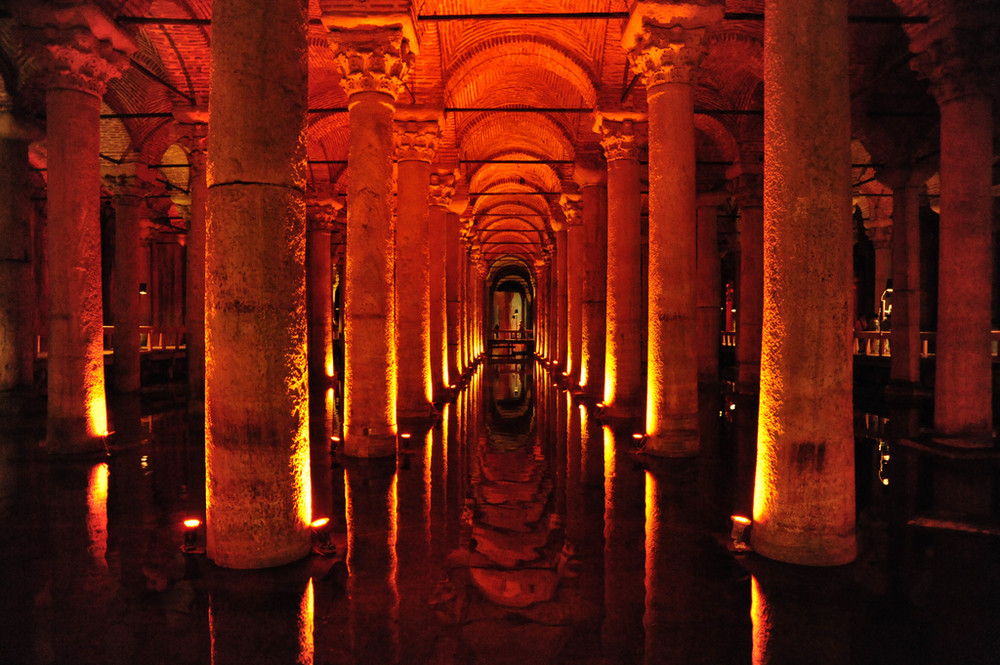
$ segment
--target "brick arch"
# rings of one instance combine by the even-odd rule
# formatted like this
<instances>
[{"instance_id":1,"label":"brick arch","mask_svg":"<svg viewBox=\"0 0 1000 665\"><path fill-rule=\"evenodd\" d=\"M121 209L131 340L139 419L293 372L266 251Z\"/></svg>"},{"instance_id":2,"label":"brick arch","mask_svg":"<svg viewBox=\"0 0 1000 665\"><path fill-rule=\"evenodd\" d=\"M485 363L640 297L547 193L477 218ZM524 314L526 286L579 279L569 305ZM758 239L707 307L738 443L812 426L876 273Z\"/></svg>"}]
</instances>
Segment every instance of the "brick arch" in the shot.
<instances>
[{"instance_id":1,"label":"brick arch","mask_svg":"<svg viewBox=\"0 0 1000 665\"><path fill-rule=\"evenodd\" d=\"M457 136L462 156L468 158L477 158L483 154L505 151L521 151L539 154L552 159L573 159L575 152L569 131L550 114L534 114L490 112L478 114L467 122L462 122Z\"/></svg>"}]
</instances>

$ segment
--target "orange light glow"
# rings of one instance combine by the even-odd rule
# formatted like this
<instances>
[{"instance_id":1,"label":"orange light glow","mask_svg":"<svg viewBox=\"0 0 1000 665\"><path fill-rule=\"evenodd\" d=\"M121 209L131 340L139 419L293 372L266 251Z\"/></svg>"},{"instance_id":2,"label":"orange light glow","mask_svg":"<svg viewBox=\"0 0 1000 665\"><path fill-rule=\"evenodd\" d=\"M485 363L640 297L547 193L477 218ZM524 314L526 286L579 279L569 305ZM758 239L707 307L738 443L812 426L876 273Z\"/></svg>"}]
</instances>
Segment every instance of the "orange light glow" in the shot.
<instances>
[{"instance_id":1,"label":"orange light glow","mask_svg":"<svg viewBox=\"0 0 1000 665\"><path fill-rule=\"evenodd\" d=\"M186 528L191 529L198 528L201 524L201 520L196 518L184 519L183 523Z\"/></svg>"},{"instance_id":2,"label":"orange light glow","mask_svg":"<svg viewBox=\"0 0 1000 665\"><path fill-rule=\"evenodd\" d=\"M403 439L409 439L411 438L411 434L409 433L402 433L398 436Z\"/></svg>"},{"instance_id":3,"label":"orange light glow","mask_svg":"<svg viewBox=\"0 0 1000 665\"><path fill-rule=\"evenodd\" d=\"M101 386L87 386L88 394L86 405L88 428L88 435L92 437L105 437L109 435L107 416L107 410L106 401L104 393L104 382L103 371L101 371L100 382Z\"/></svg>"},{"instance_id":4,"label":"orange light glow","mask_svg":"<svg viewBox=\"0 0 1000 665\"><path fill-rule=\"evenodd\" d=\"M632 438L636 440L641 440L646 435L642 433L632 433Z\"/></svg>"},{"instance_id":5,"label":"orange light glow","mask_svg":"<svg viewBox=\"0 0 1000 665\"><path fill-rule=\"evenodd\" d=\"M731 518L734 523L740 524L745 526L751 524L751 520L745 516L733 515Z\"/></svg>"},{"instance_id":6,"label":"orange light glow","mask_svg":"<svg viewBox=\"0 0 1000 665\"><path fill-rule=\"evenodd\" d=\"M331 521L326 517L321 517L323 518L318 518L312 521L311 526L312 529L319 529L325 527Z\"/></svg>"},{"instance_id":7,"label":"orange light glow","mask_svg":"<svg viewBox=\"0 0 1000 665\"><path fill-rule=\"evenodd\" d=\"M313 580L311 576L300 601L299 622L299 651L297 665L312 665L314 661L315 646L314 639L314 622L315 602Z\"/></svg>"},{"instance_id":8,"label":"orange light glow","mask_svg":"<svg viewBox=\"0 0 1000 665\"><path fill-rule=\"evenodd\" d=\"M325 361L325 373L328 378L334 378L334 364L333 359L332 348L328 348L327 351Z\"/></svg>"},{"instance_id":9,"label":"orange light glow","mask_svg":"<svg viewBox=\"0 0 1000 665\"><path fill-rule=\"evenodd\" d=\"M89 544L88 549L95 563L103 567L107 565L105 557L107 552L108 522L107 507L109 468L107 463L100 463L91 468L89 476L87 503L87 514L86 521Z\"/></svg>"},{"instance_id":10,"label":"orange light glow","mask_svg":"<svg viewBox=\"0 0 1000 665\"><path fill-rule=\"evenodd\" d=\"M606 525L606 533L610 526L606 516L612 515L612 507L614 499L614 481L616 472L615 455L616 451L613 433L608 426L603 427L604 488Z\"/></svg>"}]
</instances>

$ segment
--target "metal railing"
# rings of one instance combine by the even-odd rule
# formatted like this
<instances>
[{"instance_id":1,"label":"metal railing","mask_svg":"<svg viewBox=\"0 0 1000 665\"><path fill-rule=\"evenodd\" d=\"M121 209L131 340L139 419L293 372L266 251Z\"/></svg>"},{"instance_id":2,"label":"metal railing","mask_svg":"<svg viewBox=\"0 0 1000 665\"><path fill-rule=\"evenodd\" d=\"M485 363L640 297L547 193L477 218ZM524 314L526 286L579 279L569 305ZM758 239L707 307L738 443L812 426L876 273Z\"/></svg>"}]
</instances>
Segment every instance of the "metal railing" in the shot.
<instances>
[{"instance_id":1,"label":"metal railing","mask_svg":"<svg viewBox=\"0 0 1000 665\"><path fill-rule=\"evenodd\" d=\"M139 336L141 353L186 351L186 329L182 327L152 326L140 326L138 332ZM114 351L114 326L103 326L103 347L105 355L111 355ZM46 336L38 335L36 339L36 358L46 358L48 354L48 341Z\"/></svg>"}]
</instances>

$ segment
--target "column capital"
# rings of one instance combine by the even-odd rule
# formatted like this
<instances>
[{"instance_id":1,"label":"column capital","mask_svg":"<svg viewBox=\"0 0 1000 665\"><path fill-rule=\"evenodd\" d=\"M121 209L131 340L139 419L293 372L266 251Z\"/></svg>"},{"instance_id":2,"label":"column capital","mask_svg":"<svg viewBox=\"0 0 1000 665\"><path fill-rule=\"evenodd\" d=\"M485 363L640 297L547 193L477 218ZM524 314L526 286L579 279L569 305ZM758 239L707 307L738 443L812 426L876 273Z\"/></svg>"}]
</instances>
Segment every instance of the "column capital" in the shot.
<instances>
[{"instance_id":1,"label":"column capital","mask_svg":"<svg viewBox=\"0 0 1000 665\"><path fill-rule=\"evenodd\" d=\"M640 75L647 90L664 83L692 83L696 69L707 52L707 29L723 18L724 6L716 0L696 0L684 3L657 1L637 2L623 31L622 44L628 55L633 72Z\"/></svg>"},{"instance_id":2,"label":"column capital","mask_svg":"<svg viewBox=\"0 0 1000 665\"><path fill-rule=\"evenodd\" d=\"M566 220L566 227L572 227L582 225L582 203L580 195L576 194L564 193L560 197L559 202Z\"/></svg>"},{"instance_id":3,"label":"column capital","mask_svg":"<svg viewBox=\"0 0 1000 665\"><path fill-rule=\"evenodd\" d=\"M647 114L624 112L597 112L593 131L601 136L600 142L608 162L620 160L630 160L637 161L648 129Z\"/></svg>"},{"instance_id":4,"label":"column capital","mask_svg":"<svg viewBox=\"0 0 1000 665\"><path fill-rule=\"evenodd\" d=\"M580 158L574 163L573 178L574 182L581 188L604 185L607 180L607 169L602 160L595 156L591 157Z\"/></svg>"},{"instance_id":5,"label":"column capital","mask_svg":"<svg viewBox=\"0 0 1000 665\"><path fill-rule=\"evenodd\" d=\"M449 174L431 173L428 198L430 206L439 206L445 208L449 208L455 194L455 178L453 174Z\"/></svg>"},{"instance_id":6,"label":"column capital","mask_svg":"<svg viewBox=\"0 0 1000 665\"><path fill-rule=\"evenodd\" d=\"M758 208L763 207L763 193L764 177L762 172L750 171L740 171L731 181L734 195L736 203L739 208L745 208L754 207Z\"/></svg>"},{"instance_id":7,"label":"column capital","mask_svg":"<svg viewBox=\"0 0 1000 665\"><path fill-rule=\"evenodd\" d=\"M200 105L185 106L181 104L173 107L175 141L187 150L189 155L200 152L203 156L207 149L208 121L208 106Z\"/></svg>"},{"instance_id":8,"label":"column capital","mask_svg":"<svg viewBox=\"0 0 1000 665\"><path fill-rule=\"evenodd\" d=\"M65 5L24 0L15 4L15 12L21 37L27 51L38 59L45 73L47 87L52 88L68 88L103 97L107 81L120 75L129 65L129 56L137 50L136 43L94 4Z\"/></svg>"},{"instance_id":9,"label":"column capital","mask_svg":"<svg viewBox=\"0 0 1000 665\"><path fill-rule=\"evenodd\" d=\"M441 136L441 121L440 117L427 118L427 114L415 114L397 110L396 119L394 123L395 157L396 161L422 161L429 162L433 161Z\"/></svg>"},{"instance_id":10,"label":"column capital","mask_svg":"<svg viewBox=\"0 0 1000 665\"><path fill-rule=\"evenodd\" d=\"M144 196L153 178L149 167L137 153L132 153L123 158L120 162L103 168L104 174L102 178L104 186L109 189L117 202L124 199L138 200Z\"/></svg>"},{"instance_id":11,"label":"column capital","mask_svg":"<svg viewBox=\"0 0 1000 665\"><path fill-rule=\"evenodd\" d=\"M332 30L329 37L331 45L342 74L341 85L348 97L365 92L375 92L387 95L395 102L404 91L406 78L415 59L412 43L400 28L363 26L358 28Z\"/></svg>"},{"instance_id":12,"label":"column capital","mask_svg":"<svg viewBox=\"0 0 1000 665\"><path fill-rule=\"evenodd\" d=\"M315 198L307 202L306 211L307 227L308 231L333 232L337 218L344 205L334 198Z\"/></svg>"}]
</instances>

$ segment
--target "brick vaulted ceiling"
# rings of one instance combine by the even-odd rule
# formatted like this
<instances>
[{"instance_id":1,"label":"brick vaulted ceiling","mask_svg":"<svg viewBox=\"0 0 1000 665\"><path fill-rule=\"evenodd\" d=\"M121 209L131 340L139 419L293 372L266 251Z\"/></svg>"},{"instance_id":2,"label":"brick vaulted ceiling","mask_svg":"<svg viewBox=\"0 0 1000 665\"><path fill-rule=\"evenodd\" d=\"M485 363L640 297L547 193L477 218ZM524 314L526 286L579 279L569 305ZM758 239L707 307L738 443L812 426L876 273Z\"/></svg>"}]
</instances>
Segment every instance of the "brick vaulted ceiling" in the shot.
<instances>
[{"instance_id":1,"label":"brick vaulted ceiling","mask_svg":"<svg viewBox=\"0 0 1000 665\"><path fill-rule=\"evenodd\" d=\"M441 171L457 170L472 196L466 213L493 251L535 258L551 240L551 222L560 220L559 192L573 189L573 161L600 156L593 110L645 110L645 90L631 71L621 43L627 0L428 0L354 0L359 11L389 3L409 7L418 19L419 52L399 107L415 104L446 109L438 161ZM171 112L176 106L206 104L210 94L211 0L92 0L136 38L139 49L124 76L109 83L102 123L102 153L109 162L135 150L160 169L162 187L175 197L187 187L186 154L176 145ZM747 146L761 146L763 0L726 0L726 17L712 34L695 91L699 191L725 188L729 166L750 158ZM920 142L932 133L934 122L893 118L891 111L904 103L911 117L933 117L936 111L925 85L910 69L907 35L900 15L925 16L936 4L911 0L851 0L851 16L886 19L852 22L852 89L857 117L855 137L882 136L882 125ZM344 194L347 177L348 116L339 72L321 16L320 0L310 0L310 41L309 188L320 197ZM0 62L8 104L21 116L43 124L43 106L34 64L21 50L13 18L0 18ZM529 12L574 15L531 19L502 16ZM453 15L480 15L460 20L441 20ZM544 112L523 112L524 108L549 109Z\"/></svg>"}]
</instances>

